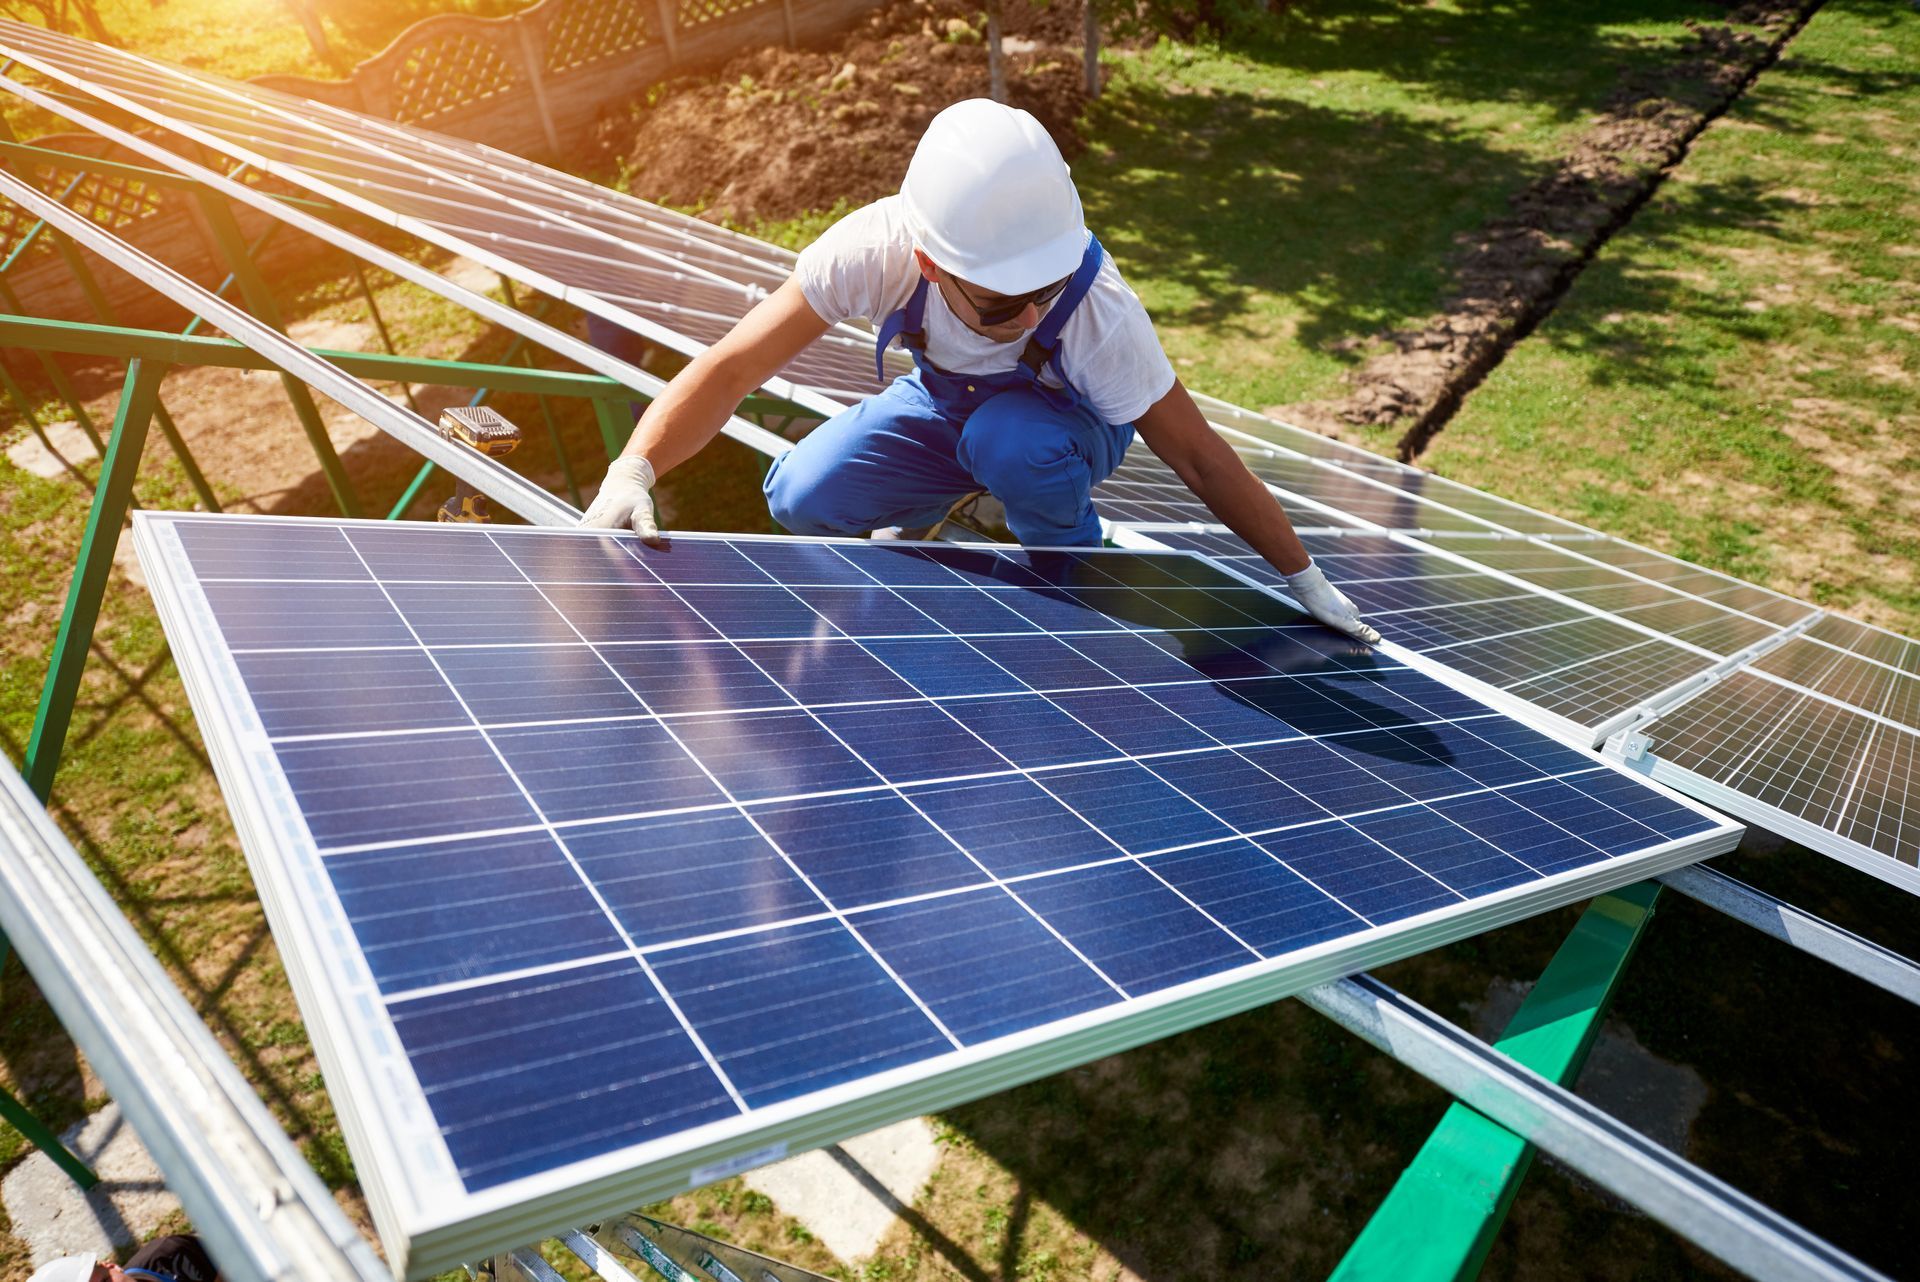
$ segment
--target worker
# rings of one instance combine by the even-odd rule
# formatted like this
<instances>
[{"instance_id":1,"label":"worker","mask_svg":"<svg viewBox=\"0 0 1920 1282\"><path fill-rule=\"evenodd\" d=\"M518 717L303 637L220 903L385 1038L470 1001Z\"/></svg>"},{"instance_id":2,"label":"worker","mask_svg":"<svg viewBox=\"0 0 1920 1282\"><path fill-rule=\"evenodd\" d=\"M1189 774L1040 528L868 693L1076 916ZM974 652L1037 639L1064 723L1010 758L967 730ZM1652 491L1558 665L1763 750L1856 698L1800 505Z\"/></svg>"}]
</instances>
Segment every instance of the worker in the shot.
<instances>
[{"instance_id":1,"label":"worker","mask_svg":"<svg viewBox=\"0 0 1920 1282\"><path fill-rule=\"evenodd\" d=\"M91 1255L78 1255L59 1258L43 1265L32 1274L28 1282L217 1282L217 1270L197 1237L186 1234L174 1234L152 1240L135 1252L125 1265L99 1261Z\"/></svg>"},{"instance_id":2,"label":"worker","mask_svg":"<svg viewBox=\"0 0 1920 1282\"><path fill-rule=\"evenodd\" d=\"M1053 141L1031 114L982 98L955 103L935 116L916 148L900 191L846 215L799 256L792 276L679 373L646 410L582 521L593 528L630 527L651 544L659 539L650 492L655 482L710 441L743 399L838 323L860 317L879 324L875 362L898 339L916 365L880 393L826 421L772 464L764 488L774 520L796 535L843 536L933 526L955 502L982 489L1001 501L1014 537L1032 546L1098 546L1103 536L1089 493L1118 466L1137 432L1211 510L1283 574L1289 593L1314 619L1369 644L1380 637L1313 563L1276 500L1203 417L1163 352L1145 309L1088 228L1069 170Z\"/></svg>"}]
</instances>

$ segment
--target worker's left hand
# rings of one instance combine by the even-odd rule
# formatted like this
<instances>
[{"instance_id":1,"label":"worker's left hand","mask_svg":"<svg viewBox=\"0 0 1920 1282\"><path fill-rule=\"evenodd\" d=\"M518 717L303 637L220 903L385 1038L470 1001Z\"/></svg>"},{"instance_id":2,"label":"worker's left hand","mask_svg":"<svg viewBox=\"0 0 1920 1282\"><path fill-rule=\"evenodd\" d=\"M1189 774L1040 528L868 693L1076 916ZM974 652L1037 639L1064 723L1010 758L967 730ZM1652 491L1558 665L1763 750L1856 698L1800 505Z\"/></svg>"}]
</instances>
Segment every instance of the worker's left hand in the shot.
<instances>
[{"instance_id":1,"label":"worker's left hand","mask_svg":"<svg viewBox=\"0 0 1920 1282\"><path fill-rule=\"evenodd\" d=\"M1361 619L1356 608L1350 600L1328 581L1319 567L1310 561L1302 571L1283 575L1290 594L1314 618L1325 625L1370 645L1381 642L1380 634Z\"/></svg>"},{"instance_id":2,"label":"worker's left hand","mask_svg":"<svg viewBox=\"0 0 1920 1282\"><path fill-rule=\"evenodd\" d=\"M646 458L634 456L623 456L612 461L597 495L582 517L581 527L614 529L628 526L649 546L659 546L661 542L650 491L655 483L654 469Z\"/></svg>"}]
</instances>

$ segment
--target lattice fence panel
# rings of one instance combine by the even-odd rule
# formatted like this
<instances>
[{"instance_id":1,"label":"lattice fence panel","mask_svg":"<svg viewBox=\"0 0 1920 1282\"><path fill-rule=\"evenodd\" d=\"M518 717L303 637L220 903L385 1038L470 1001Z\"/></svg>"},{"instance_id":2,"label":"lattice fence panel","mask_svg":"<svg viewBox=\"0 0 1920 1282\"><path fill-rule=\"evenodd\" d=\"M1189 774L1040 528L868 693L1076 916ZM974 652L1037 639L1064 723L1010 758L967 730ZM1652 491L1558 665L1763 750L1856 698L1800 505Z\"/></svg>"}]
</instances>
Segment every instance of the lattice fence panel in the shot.
<instances>
[{"instance_id":1,"label":"lattice fence panel","mask_svg":"<svg viewBox=\"0 0 1920 1282\"><path fill-rule=\"evenodd\" d=\"M759 7L771 0L681 0L677 12L678 25L683 29L718 19L737 12Z\"/></svg>"},{"instance_id":2,"label":"lattice fence panel","mask_svg":"<svg viewBox=\"0 0 1920 1282\"><path fill-rule=\"evenodd\" d=\"M652 38L645 11L631 0L571 0L554 17L548 31L546 65L548 72L559 73L641 47Z\"/></svg>"},{"instance_id":3,"label":"lattice fence panel","mask_svg":"<svg viewBox=\"0 0 1920 1282\"><path fill-rule=\"evenodd\" d=\"M87 175L65 198L66 206L111 230L121 231L131 224L154 214L159 209L160 191L131 177ZM10 202L0 203L0 261L4 261L39 219ZM17 174L49 195L59 197L73 180L73 172L45 166L33 166L30 171ZM42 233L27 252L28 259L51 251L51 239Z\"/></svg>"},{"instance_id":4,"label":"lattice fence panel","mask_svg":"<svg viewBox=\"0 0 1920 1282\"><path fill-rule=\"evenodd\" d=\"M404 122L426 120L509 91L524 80L512 65L490 42L471 35L450 35L428 41L413 49L394 71L392 83L392 118Z\"/></svg>"}]
</instances>

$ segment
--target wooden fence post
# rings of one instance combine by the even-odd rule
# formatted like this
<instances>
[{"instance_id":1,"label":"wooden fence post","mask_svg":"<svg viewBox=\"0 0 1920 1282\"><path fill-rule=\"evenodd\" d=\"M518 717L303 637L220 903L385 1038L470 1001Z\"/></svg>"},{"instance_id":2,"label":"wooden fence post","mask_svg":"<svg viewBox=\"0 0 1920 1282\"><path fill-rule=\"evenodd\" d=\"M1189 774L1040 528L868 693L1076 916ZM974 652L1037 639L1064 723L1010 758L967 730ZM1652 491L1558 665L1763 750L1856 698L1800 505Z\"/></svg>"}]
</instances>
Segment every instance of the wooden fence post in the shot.
<instances>
[{"instance_id":1,"label":"wooden fence post","mask_svg":"<svg viewBox=\"0 0 1920 1282\"><path fill-rule=\"evenodd\" d=\"M557 158L561 151L560 141L544 85L544 57L526 18L522 16L515 19L515 28L522 57L546 142L551 154Z\"/></svg>"},{"instance_id":2,"label":"wooden fence post","mask_svg":"<svg viewBox=\"0 0 1920 1282\"><path fill-rule=\"evenodd\" d=\"M676 9L678 0L655 0L661 36L666 46L669 63L678 62Z\"/></svg>"}]
</instances>

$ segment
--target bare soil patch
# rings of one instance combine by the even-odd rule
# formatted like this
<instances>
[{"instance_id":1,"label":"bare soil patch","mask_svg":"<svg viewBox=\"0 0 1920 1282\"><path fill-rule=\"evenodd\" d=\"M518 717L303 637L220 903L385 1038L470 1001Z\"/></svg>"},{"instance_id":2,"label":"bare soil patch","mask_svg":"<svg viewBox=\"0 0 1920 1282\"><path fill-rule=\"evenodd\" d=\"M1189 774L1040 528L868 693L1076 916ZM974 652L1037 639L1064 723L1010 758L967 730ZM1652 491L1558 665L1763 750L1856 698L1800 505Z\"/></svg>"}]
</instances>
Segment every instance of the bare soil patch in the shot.
<instances>
[{"instance_id":1,"label":"bare soil patch","mask_svg":"<svg viewBox=\"0 0 1920 1282\"><path fill-rule=\"evenodd\" d=\"M1408 424L1398 450L1404 461L1418 456L1474 386L1545 317L1601 244L1629 221L1704 127L1726 110L1818 6L1819 0L1751 0L1730 11L1724 23L1698 24L1666 63L1625 74L1594 122L1553 169L1510 198L1511 213L1459 238L1450 292L1440 311L1419 326L1348 341L1348 349L1369 357L1347 377L1352 391L1338 399L1272 407L1271 414L1336 435L1342 425Z\"/></svg>"},{"instance_id":2,"label":"bare soil patch","mask_svg":"<svg viewBox=\"0 0 1920 1282\"><path fill-rule=\"evenodd\" d=\"M740 54L711 75L683 77L663 84L648 107L604 123L596 140L601 165L623 164L634 194L673 205L701 207L714 221L777 221L810 212L866 203L896 190L916 142L935 113L954 102L988 93L989 73L984 24L977 6L946 0L896 0L830 45L798 49L767 47ZM1081 55L1081 5L1074 0L1044 5L1009 0L1002 17L1010 103L1036 115L1069 158L1082 148L1073 124L1084 102Z\"/></svg>"}]
</instances>

